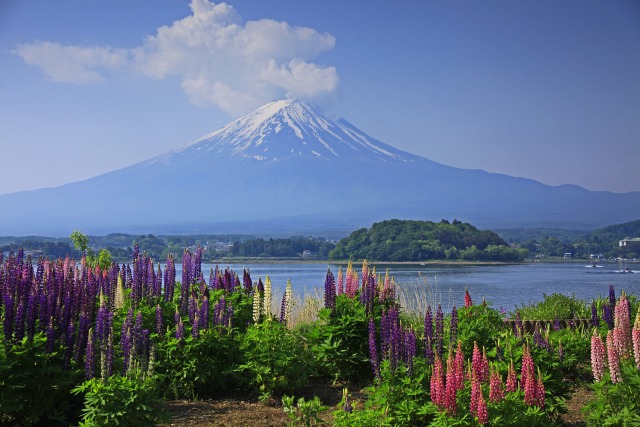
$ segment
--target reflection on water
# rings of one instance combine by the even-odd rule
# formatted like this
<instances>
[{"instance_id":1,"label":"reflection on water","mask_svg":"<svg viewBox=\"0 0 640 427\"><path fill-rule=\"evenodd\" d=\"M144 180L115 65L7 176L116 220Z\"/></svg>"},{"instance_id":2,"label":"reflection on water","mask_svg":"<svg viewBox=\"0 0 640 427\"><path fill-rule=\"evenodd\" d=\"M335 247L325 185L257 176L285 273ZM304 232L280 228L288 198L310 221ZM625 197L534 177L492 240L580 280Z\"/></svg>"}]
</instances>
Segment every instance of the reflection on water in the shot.
<instances>
[{"instance_id":1,"label":"reflection on water","mask_svg":"<svg viewBox=\"0 0 640 427\"><path fill-rule=\"evenodd\" d=\"M473 265L414 265L382 264L376 265L376 272L383 275L387 269L401 289L422 304L426 302L433 306L441 303L443 310L450 310L453 305L463 305L465 288L468 288L475 303L480 303L484 297L492 307L512 310L518 305L541 301L544 294L558 293L575 296L588 301L595 297L608 295L609 285L613 285L617 295L623 290L628 293L640 295L640 274L617 274L618 265L606 264L601 268L586 268L584 264L568 263L537 263L533 264L479 266ZM269 275L275 293L281 295L288 279L292 282L294 293L300 295L314 292L314 288L323 289L327 268L332 271L337 280L338 264L273 263L269 264L246 264L218 265L222 269L229 267L242 277L243 268L248 268L254 282ZM202 269L207 282L212 264L203 264ZM181 279L181 266L177 265L176 281ZM353 266L360 273L360 266Z\"/></svg>"}]
</instances>

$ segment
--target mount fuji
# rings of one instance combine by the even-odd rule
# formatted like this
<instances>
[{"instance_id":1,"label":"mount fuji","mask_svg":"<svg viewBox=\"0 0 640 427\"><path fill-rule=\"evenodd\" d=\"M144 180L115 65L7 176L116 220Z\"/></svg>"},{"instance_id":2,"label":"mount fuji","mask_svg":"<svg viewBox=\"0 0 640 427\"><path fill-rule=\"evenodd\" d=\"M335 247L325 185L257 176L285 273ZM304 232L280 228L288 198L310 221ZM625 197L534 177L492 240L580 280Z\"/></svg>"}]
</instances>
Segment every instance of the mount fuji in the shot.
<instances>
[{"instance_id":1,"label":"mount fuji","mask_svg":"<svg viewBox=\"0 0 640 427\"><path fill-rule=\"evenodd\" d=\"M53 188L19 192L0 196L0 235L40 234L67 235L74 229L95 233L122 231L187 233L192 232L256 232L311 233L326 229L352 230L382 219L461 219L482 227L550 227L593 228L636 219L640 208L640 193L595 192L571 185L552 187L533 180L447 166L394 148L369 136L345 120L333 121L309 105L296 100L281 100L270 103L206 136L143 162L86 180Z\"/></svg>"}]
</instances>

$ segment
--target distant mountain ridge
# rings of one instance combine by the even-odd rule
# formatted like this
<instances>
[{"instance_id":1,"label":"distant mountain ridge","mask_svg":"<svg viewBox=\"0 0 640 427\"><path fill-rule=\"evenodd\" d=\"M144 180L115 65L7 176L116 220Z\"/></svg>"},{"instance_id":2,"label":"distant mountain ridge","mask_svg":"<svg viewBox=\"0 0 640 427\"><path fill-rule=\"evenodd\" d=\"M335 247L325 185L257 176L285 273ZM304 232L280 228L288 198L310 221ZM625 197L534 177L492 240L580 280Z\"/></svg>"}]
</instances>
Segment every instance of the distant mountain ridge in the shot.
<instances>
[{"instance_id":1,"label":"distant mountain ridge","mask_svg":"<svg viewBox=\"0 0 640 427\"><path fill-rule=\"evenodd\" d=\"M270 103L208 135L143 162L86 180L53 188L0 195L0 234L32 234L67 235L76 228L88 233L128 232L185 233L255 232L271 227L285 232L326 229L349 231L389 218L435 220L456 218L481 227L507 227L546 226L591 229L637 219L640 208L640 192L626 193L594 192L575 186L551 187L532 180L474 170L454 168L402 151L369 136L345 120L331 120L309 105L296 100L281 100Z\"/></svg>"}]
</instances>

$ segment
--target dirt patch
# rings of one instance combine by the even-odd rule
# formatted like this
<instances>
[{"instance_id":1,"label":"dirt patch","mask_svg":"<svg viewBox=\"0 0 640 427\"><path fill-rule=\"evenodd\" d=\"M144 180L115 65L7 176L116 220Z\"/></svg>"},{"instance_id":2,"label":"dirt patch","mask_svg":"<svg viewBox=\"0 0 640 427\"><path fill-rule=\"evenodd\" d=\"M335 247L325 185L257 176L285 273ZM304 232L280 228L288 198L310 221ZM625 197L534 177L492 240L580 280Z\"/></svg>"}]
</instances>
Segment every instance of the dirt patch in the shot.
<instances>
[{"instance_id":1,"label":"dirt patch","mask_svg":"<svg viewBox=\"0 0 640 427\"><path fill-rule=\"evenodd\" d=\"M572 393L571 398L566 401L567 413L561 415L561 419L564 425L568 427L581 427L586 426L584 415L582 410L593 398L593 393L587 386L581 386Z\"/></svg>"}]
</instances>

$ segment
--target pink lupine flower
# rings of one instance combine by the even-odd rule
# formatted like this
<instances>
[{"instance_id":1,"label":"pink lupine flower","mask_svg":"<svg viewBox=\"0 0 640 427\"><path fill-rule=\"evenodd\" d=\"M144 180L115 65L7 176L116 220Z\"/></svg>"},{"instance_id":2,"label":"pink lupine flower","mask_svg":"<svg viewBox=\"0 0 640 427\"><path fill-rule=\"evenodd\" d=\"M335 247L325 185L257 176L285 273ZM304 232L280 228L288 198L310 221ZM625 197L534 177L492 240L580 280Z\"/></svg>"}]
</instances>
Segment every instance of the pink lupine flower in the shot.
<instances>
[{"instance_id":1,"label":"pink lupine flower","mask_svg":"<svg viewBox=\"0 0 640 427\"><path fill-rule=\"evenodd\" d=\"M515 392L517 389L517 378L513 362L513 360L511 360L511 361L508 372L506 384L506 392Z\"/></svg>"},{"instance_id":2,"label":"pink lupine flower","mask_svg":"<svg viewBox=\"0 0 640 427\"><path fill-rule=\"evenodd\" d=\"M607 337L607 351L609 368L611 380L614 383L621 382L622 380L619 364L619 355L616 348L614 341L614 335L612 331L609 331Z\"/></svg>"},{"instance_id":3,"label":"pink lupine flower","mask_svg":"<svg viewBox=\"0 0 640 427\"><path fill-rule=\"evenodd\" d=\"M442 363L439 357L436 354L434 365L432 376L431 375L430 388L431 400L440 408L444 407L444 399L445 395L444 382L444 375Z\"/></svg>"},{"instance_id":4,"label":"pink lupine flower","mask_svg":"<svg viewBox=\"0 0 640 427\"><path fill-rule=\"evenodd\" d=\"M531 378L535 378L534 362L529 350L528 346L524 346L523 350L521 376L520 381L523 387L527 388L527 381Z\"/></svg>"},{"instance_id":5,"label":"pink lupine flower","mask_svg":"<svg viewBox=\"0 0 640 427\"><path fill-rule=\"evenodd\" d=\"M469 307L473 305L473 303L468 290L469 289L465 288L465 307Z\"/></svg>"},{"instance_id":6,"label":"pink lupine flower","mask_svg":"<svg viewBox=\"0 0 640 427\"><path fill-rule=\"evenodd\" d=\"M614 310L614 343L619 357L625 359L630 356L631 350L631 343L630 306L629 301L623 290Z\"/></svg>"},{"instance_id":7,"label":"pink lupine flower","mask_svg":"<svg viewBox=\"0 0 640 427\"><path fill-rule=\"evenodd\" d=\"M491 374L490 383L490 389L489 398L491 402L496 402L502 400L504 397L504 390L503 385L502 378L498 371L494 370Z\"/></svg>"},{"instance_id":8,"label":"pink lupine flower","mask_svg":"<svg viewBox=\"0 0 640 427\"><path fill-rule=\"evenodd\" d=\"M344 293L344 279L342 270L342 266L339 266L338 277L338 281L337 294L340 295Z\"/></svg>"},{"instance_id":9,"label":"pink lupine flower","mask_svg":"<svg viewBox=\"0 0 640 427\"><path fill-rule=\"evenodd\" d=\"M640 328L633 327L632 331L632 335L633 351L636 365L637 369L640 369ZM638 313L640 314L640 309Z\"/></svg>"},{"instance_id":10,"label":"pink lupine flower","mask_svg":"<svg viewBox=\"0 0 640 427\"><path fill-rule=\"evenodd\" d=\"M538 378L536 386L537 405L541 408L544 408L545 402L545 390L541 374L539 368L538 370Z\"/></svg>"},{"instance_id":11,"label":"pink lupine flower","mask_svg":"<svg viewBox=\"0 0 640 427\"><path fill-rule=\"evenodd\" d=\"M537 392L537 383L536 379L534 375L531 375L526 377L524 384L524 400L526 404L531 405L535 405L538 403Z\"/></svg>"},{"instance_id":12,"label":"pink lupine flower","mask_svg":"<svg viewBox=\"0 0 640 427\"><path fill-rule=\"evenodd\" d=\"M464 388L464 353L463 353L461 341L458 341L458 345L455 358L455 373L456 389L459 390Z\"/></svg>"},{"instance_id":13,"label":"pink lupine flower","mask_svg":"<svg viewBox=\"0 0 640 427\"><path fill-rule=\"evenodd\" d=\"M605 361L605 349L604 344L600 336L594 331L591 340L591 360L592 370L595 381L601 381L604 371Z\"/></svg>"},{"instance_id":14,"label":"pink lupine flower","mask_svg":"<svg viewBox=\"0 0 640 427\"><path fill-rule=\"evenodd\" d=\"M453 356L453 351L450 349L449 356L447 361L446 384L444 403L444 407L449 415L456 415L456 400L457 390L456 379L455 360Z\"/></svg>"},{"instance_id":15,"label":"pink lupine flower","mask_svg":"<svg viewBox=\"0 0 640 427\"><path fill-rule=\"evenodd\" d=\"M488 413L487 404L483 397L482 393L480 392L478 396L477 409L477 415L478 423L481 425L485 425L488 421Z\"/></svg>"},{"instance_id":16,"label":"pink lupine flower","mask_svg":"<svg viewBox=\"0 0 640 427\"><path fill-rule=\"evenodd\" d=\"M489 364L487 356L485 347L483 347L483 350L481 362L481 370L482 375L479 378L481 382L485 382L490 379L489 378Z\"/></svg>"},{"instance_id":17,"label":"pink lupine flower","mask_svg":"<svg viewBox=\"0 0 640 427\"><path fill-rule=\"evenodd\" d=\"M472 356L472 368L473 372L478 379L482 382L482 377L484 368L483 366L482 355L476 342L474 342L474 346Z\"/></svg>"}]
</instances>

